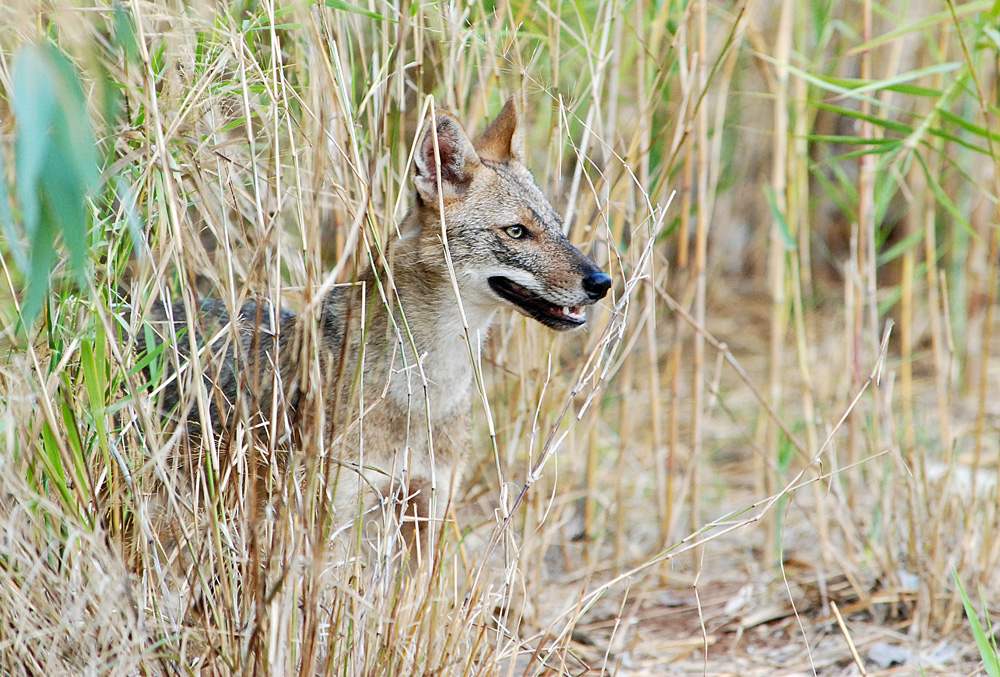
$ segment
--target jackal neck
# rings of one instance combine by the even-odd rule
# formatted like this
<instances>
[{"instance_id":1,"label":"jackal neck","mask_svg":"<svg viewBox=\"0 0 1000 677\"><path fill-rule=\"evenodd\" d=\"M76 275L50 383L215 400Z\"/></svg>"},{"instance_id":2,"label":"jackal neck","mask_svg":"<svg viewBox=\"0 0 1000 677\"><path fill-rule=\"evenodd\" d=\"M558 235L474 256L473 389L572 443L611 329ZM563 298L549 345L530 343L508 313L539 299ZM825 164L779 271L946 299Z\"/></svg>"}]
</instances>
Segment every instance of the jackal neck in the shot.
<instances>
[{"instance_id":1,"label":"jackal neck","mask_svg":"<svg viewBox=\"0 0 1000 677\"><path fill-rule=\"evenodd\" d=\"M398 406L423 411L425 392L433 419L452 415L467 402L474 375L473 356L478 360L482 343L485 339L497 308L496 302L464 293L460 278L458 284L469 329L467 334L451 274L445 260L442 245L423 237L397 240L389 250L387 272L384 268L378 273L392 313L380 300L372 313L372 335L388 335L395 344L391 370L384 375L388 382L388 395ZM369 271L370 281L374 283L375 272Z\"/></svg>"}]
</instances>

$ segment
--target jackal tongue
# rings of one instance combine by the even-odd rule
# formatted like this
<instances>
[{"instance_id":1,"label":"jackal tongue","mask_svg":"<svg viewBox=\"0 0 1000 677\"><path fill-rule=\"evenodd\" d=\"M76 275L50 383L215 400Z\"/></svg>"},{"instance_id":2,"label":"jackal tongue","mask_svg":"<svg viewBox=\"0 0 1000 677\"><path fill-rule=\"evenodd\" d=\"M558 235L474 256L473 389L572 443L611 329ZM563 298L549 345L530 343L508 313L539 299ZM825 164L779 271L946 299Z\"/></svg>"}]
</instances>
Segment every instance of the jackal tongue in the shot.
<instances>
[{"instance_id":1,"label":"jackal tongue","mask_svg":"<svg viewBox=\"0 0 1000 677\"><path fill-rule=\"evenodd\" d=\"M513 304L526 315L553 328L560 329L567 329L583 324L586 319L581 306L568 307L554 304L542 298L537 294L520 285L504 277L491 277L488 281L494 292L504 299Z\"/></svg>"}]
</instances>

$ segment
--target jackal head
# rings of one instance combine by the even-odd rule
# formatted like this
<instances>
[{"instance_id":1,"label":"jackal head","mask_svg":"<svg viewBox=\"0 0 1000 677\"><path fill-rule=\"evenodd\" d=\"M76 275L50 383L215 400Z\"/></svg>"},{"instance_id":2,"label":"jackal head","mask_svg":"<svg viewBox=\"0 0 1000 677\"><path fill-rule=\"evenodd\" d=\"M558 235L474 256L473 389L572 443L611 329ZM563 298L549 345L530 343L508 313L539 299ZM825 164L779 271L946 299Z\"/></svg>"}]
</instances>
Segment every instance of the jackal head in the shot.
<instances>
[{"instance_id":1,"label":"jackal head","mask_svg":"<svg viewBox=\"0 0 1000 677\"><path fill-rule=\"evenodd\" d=\"M437 110L422 137L415 161L416 210L422 252L441 251L442 235L446 235L463 304L477 304L492 311L498 305L508 303L527 316L557 330L576 328L587 320L582 307L596 303L607 294L612 279L564 237L560 218L524 165L522 141L518 129L518 114L512 98L474 145L459 122L447 111Z\"/></svg>"}]
</instances>

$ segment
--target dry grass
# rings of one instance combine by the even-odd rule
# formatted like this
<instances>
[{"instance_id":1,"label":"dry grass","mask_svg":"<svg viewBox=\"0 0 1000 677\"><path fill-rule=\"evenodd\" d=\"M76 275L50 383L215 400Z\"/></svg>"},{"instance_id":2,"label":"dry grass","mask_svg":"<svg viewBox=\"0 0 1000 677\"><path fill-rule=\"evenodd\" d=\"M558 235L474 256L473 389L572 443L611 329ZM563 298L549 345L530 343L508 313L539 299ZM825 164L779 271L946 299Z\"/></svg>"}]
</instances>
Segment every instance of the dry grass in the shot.
<instances>
[{"instance_id":1,"label":"dry grass","mask_svg":"<svg viewBox=\"0 0 1000 677\"><path fill-rule=\"evenodd\" d=\"M995 316L998 251L997 45L989 4L613 2L385 3L178 5L157 0L85 7L15 0L0 7L0 151L12 210L4 213L0 455L0 672L11 675L232 673L373 675L709 674L974 674L980 664L952 571L995 612L1000 605L1000 340ZM528 164L564 215L572 239L614 275L615 291L580 334L557 335L511 314L495 327L484 355L485 400L475 402L474 469L439 547L419 568L401 567L390 537L376 556L328 515L323 486L330 459L281 451L280 440L192 441L157 414L132 346L146 310L157 299L215 296L234 306L253 296L304 309L330 284L350 281L373 249L390 238L409 201L410 144L432 100L479 129L509 94L519 97L528 120ZM106 165L90 200L84 276L74 274L68 233L54 261L53 290L30 331L20 323L25 281L39 272L19 252L35 236L17 229L31 193L16 193L15 54L36 41L51 41L73 59ZM106 92L118 92L119 113L106 119Z\"/></svg>"}]
</instances>

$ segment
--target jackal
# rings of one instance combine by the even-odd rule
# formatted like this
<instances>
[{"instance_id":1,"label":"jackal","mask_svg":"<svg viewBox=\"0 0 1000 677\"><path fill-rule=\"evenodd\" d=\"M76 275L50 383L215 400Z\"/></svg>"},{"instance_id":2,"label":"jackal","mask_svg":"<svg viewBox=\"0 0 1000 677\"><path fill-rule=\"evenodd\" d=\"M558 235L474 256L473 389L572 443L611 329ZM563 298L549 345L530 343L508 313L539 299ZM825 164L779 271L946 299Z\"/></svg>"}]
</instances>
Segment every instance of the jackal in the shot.
<instances>
[{"instance_id":1,"label":"jackal","mask_svg":"<svg viewBox=\"0 0 1000 677\"><path fill-rule=\"evenodd\" d=\"M584 308L605 297L613 281L564 237L560 218L525 167L517 110L511 99L474 145L453 115L439 109L423 133L415 157L413 203L400 228L401 235L352 286L332 288L315 310L298 315L250 301L232 318L218 299L203 302L197 318L188 318L180 305L159 307L151 323L161 342L169 337L180 357L162 389L160 405L184 420L205 420L205 409L216 434L231 433L237 420L266 429L268 435L288 435L288 447L334 459L339 469L331 490L335 512L350 518L373 501L359 497L373 492L400 502L405 534L443 517L461 477L469 444L474 361L497 311L507 305L555 330L570 330L586 323ZM198 417L188 366L197 350L205 387Z\"/></svg>"}]
</instances>

